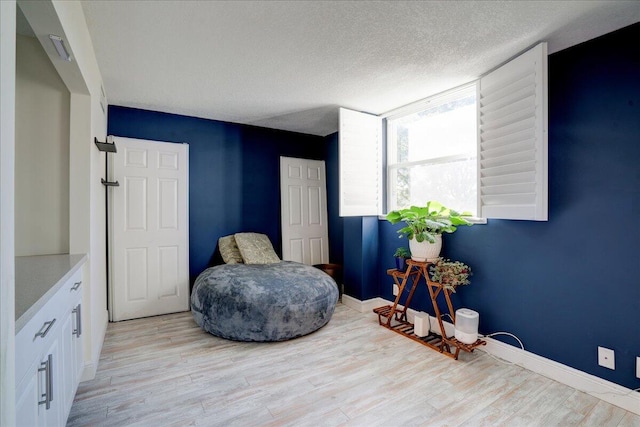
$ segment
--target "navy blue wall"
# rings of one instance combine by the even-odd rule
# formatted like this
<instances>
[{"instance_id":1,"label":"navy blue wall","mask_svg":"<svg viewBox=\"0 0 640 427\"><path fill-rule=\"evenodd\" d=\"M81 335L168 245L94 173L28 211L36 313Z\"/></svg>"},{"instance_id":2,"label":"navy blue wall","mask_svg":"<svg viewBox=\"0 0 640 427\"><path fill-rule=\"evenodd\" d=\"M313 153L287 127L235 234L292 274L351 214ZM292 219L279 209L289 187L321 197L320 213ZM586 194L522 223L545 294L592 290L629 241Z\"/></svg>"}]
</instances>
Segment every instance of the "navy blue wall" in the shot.
<instances>
[{"instance_id":1,"label":"navy blue wall","mask_svg":"<svg viewBox=\"0 0 640 427\"><path fill-rule=\"evenodd\" d=\"M445 236L443 256L465 261L474 268L473 284L454 294L454 304L480 311L482 332L507 331L517 334L531 352L631 388L640 387L640 380L635 379L635 357L640 355L640 224L637 219L640 212L640 53L633 43L640 35L640 26L636 25L549 56L550 106L549 129L549 222L535 222L494 220ZM190 264L192 278L205 268L220 236L239 231L259 231L268 234L279 252L280 237L278 156L326 159L331 262L345 263L345 292L361 300L379 296L392 300L390 281L385 269L393 267L393 250L407 242L396 237L398 227L371 217L343 220L338 217L338 140L336 134L323 138L174 115L110 106L108 134L190 144ZM616 371L597 366L597 345L616 350ZM416 308L431 312L426 290L421 288L414 298Z\"/></svg>"},{"instance_id":2,"label":"navy blue wall","mask_svg":"<svg viewBox=\"0 0 640 427\"><path fill-rule=\"evenodd\" d=\"M329 254L331 263L343 264L344 249L343 246L344 221L339 215L339 172L338 157L339 153L338 138L338 134L336 133L325 137L325 150L327 182L327 199L328 211L329 233Z\"/></svg>"},{"instance_id":3,"label":"navy blue wall","mask_svg":"<svg viewBox=\"0 0 640 427\"><path fill-rule=\"evenodd\" d=\"M371 299L380 295L380 290L378 286L379 280L377 272L379 247L378 217L350 217L344 218L343 230L344 252L344 290L346 294L361 300Z\"/></svg>"},{"instance_id":4,"label":"navy blue wall","mask_svg":"<svg viewBox=\"0 0 640 427\"><path fill-rule=\"evenodd\" d=\"M640 52L636 42L640 37L640 23L549 56L549 222L489 220L488 224L459 229L455 234L446 236L442 255L467 262L475 270L471 285L458 291L454 301L457 307L465 306L479 311L481 332L508 331L520 337L529 351L630 388L640 387L640 380L635 378L635 358L640 355L640 136ZM392 299L390 282L384 271L393 266L392 253L400 243L395 234L398 227L381 221L379 225L380 256L379 279L383 298ZM608 347L616 351L616 371L597 366L597 346ZM414 298L416 308L432 312L425 290Z\"/></svg>"},{"instance_id":5,"label":"navy blue wall","mask_svg":"<svg viewBox=\"0 0 640 427\"><path fill-rule=\"evenodd\" d=\"M321 137L170 114L109 105L108 135L172 142L189 143L190 160L189 165L189 215L190 273L192 281L207 266L213 255L219 237L240 231L253 231L268 234L277 252L281 255L279 156L285 156L324 160L327 153L325 141Z\"/></svg>"}]
</instances>

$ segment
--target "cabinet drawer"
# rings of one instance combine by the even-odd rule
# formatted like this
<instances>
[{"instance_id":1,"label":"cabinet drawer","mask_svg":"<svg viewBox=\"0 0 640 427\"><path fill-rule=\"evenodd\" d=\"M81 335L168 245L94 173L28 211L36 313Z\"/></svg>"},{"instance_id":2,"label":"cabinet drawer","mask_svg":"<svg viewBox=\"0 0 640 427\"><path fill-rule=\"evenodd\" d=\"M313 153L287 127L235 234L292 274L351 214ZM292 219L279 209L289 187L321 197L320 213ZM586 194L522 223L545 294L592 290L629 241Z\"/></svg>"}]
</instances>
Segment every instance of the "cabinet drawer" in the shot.
<instances>
[{"instance_id":1,"label":"cabinet drawer","mask_svg":"<svg viewBox=\"0 0 640 427\"><path fill-rule=\"evenodd\" d=\"M67 281L18 333L15 338L15 379L17 385L29 371L34 359L45 351L53 338L60 333L63 320L73 308L73 304L78 301L78 296L82 291L82 285L75 286L81 279L83 271L79 270Z\"/></svg>"},{"instance_id":2,"label":"cabinet drawer","mask_svg":"<svg viewBox=\"0 0 640 427\"><path fill-rule=\"evenodd\" d=\"M82 294L82 267L78 271L76 271L72 277L68 279L62 287L61 290L64 290L68 295L73 295L73 299L75 299L75 295Z\"/></svg>"},{"instance_id":3,"label":"cabinet drawer","mask_svg":"<svg viewBox=\"0 0 640 427\"><path fill-rule=\"evenodd\" d=\"M15 349L15 363L16 383L19 383L28 370L28 368L32 363L34 358L44 352L51 341L59 332L64 313L63 306L58 304L63 298L58 292L22 329L16 336Z\"/></svg>"},{"instance_id":4,"label":"cabinet drawer","mask_svg":"<svg viewBox=\"0 0 640 427\"><path fill-rule=\"evenodd\" d=\"M60 289L58 293L62 297L58 304L64 305L64 307L71 309L77 304L78 298L82 296L83 289L82 282L82 268L72 276L72 277L68 279Z\"/></svg>"}]
</instances>

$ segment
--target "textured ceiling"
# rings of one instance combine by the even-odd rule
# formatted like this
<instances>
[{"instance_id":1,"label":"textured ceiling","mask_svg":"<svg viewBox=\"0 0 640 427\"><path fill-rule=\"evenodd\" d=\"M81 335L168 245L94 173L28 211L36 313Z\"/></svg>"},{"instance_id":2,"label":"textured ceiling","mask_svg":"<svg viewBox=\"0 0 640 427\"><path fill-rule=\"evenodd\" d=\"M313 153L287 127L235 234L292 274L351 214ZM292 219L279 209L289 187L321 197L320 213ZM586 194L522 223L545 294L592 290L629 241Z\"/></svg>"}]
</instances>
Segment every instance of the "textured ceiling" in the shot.
<instances>
[{"instance_id":1,"label":"textured ceiling","mask_svg":"<svg viewBox=\"0 0 640 427\"><path fill-rule=\"evenodd\" d=\"M551 53L636 22L640 21L640 1L408 1L103 1L92 0L82 2L110 105L120 105L321 135L337 131L337 106L379 114L472 80L540 41L548 41Z\"/></svg>"}]
</instances>

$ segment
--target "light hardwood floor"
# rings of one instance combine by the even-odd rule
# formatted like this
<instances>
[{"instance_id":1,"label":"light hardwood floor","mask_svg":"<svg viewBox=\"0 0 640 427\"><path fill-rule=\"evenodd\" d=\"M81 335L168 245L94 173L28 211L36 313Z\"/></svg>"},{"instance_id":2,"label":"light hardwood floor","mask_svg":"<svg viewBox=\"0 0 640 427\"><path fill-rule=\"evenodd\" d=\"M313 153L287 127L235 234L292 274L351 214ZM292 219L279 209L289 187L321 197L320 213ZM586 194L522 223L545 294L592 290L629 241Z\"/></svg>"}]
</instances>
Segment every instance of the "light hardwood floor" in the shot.
<instances>
[{"instance_id":1,"label":"light hardwood floor","mask_svg":"<svg viewBox=\"0 0 640 427\"><path fill-rule=\"evenodd\" d=\"M103 425L108 426L167 426L171 425L240 426L479 426L640 426L640 417L588 395L514 365L505 364L482 352L464 354L456 361L379 326L373 314L361 314L339 303L331 322L319 331L305 337L280 343L240 343L221 339L199 330L189 312L109 324L95 380L80 384L67 426Z\"/></svg>"}]
</instances>

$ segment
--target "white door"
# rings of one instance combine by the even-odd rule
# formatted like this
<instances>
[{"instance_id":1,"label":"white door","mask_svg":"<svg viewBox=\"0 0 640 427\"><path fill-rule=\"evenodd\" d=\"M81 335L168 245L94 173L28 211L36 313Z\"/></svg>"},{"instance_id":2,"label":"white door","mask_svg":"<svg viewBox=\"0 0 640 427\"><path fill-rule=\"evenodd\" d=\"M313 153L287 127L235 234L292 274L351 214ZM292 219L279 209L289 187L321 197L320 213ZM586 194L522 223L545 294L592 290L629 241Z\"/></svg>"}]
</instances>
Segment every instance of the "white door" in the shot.
<instances>
[{"instance_id":1,"label":"white door","mask_svg":"<svg viewBox=\"0 0 640 427\"><path fill-rule=\"evenodd\" d=\"M112 321L117 321L189 310L188 231L188 145L115 137L117 153L108 155L111 166L110 180L119 182L120 186L111 189L110 234L111 239L110 250L111 282L110 287L110 317Z\"/></svg>"},{"instance_id":2,"label":"white door","mask_svg":"<svg viewBox=\"0 0 640 427\"><path fill-rule=\"evenodd\" d=\"M311 265L328 263L328 234L325 161L280 157L281 173L281 206L283 259Z\"/></svg>"}]
</instances>

